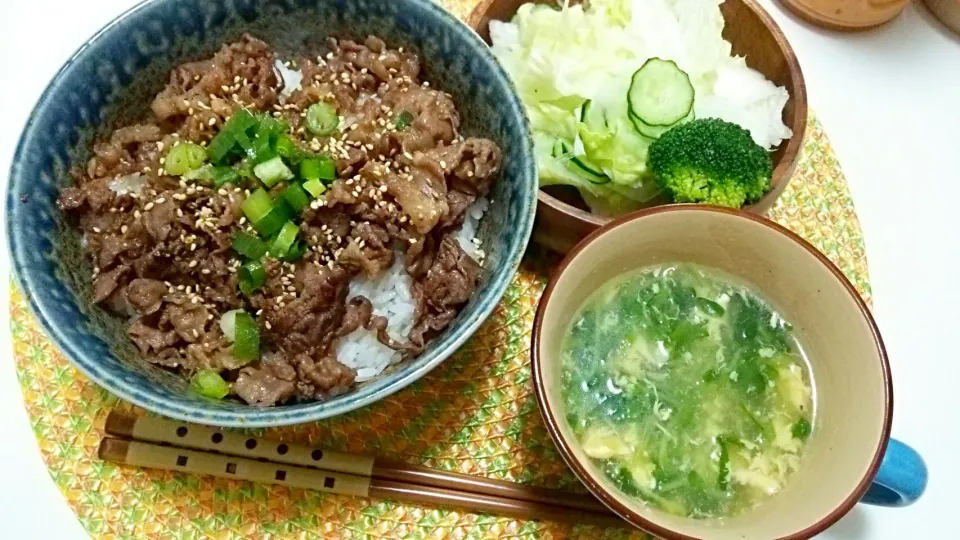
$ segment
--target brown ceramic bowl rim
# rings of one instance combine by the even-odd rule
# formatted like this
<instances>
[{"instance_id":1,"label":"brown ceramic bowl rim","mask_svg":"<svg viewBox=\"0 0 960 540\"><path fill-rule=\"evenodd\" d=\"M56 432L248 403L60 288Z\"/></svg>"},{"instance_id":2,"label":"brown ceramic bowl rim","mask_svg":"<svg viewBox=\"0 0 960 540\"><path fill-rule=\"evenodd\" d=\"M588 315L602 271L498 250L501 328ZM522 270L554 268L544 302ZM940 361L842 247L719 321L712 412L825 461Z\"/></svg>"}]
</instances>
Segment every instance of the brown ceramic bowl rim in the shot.
<instances>
[{"instance_id":1,"label":"brown ceramic bowl rim","mask_svg":"<svg viewBox=\"0 0 960 540\"><path fill-rule=\"evenodd\" d=\"M889 440L893 413L893 390L888 356L876 323L862 298L840 269L818 250L795 233L774 222L750 213L719 207L703 205L674 204L646 209L615 219L592 233L571 250L552 274L538 305L534 321L531 350L532 375L537 400L547 428L564 460L584 485L608 507L630 523L662 538L682 540L695 539L655 524L619 501L595 481L575 456L559 428L558 419L547 401L539 350L545 311L557 283L569 265L587 247L615 228L655 215L679 212L696 212L717 213L748 220L774 231L803 248L820 261L844 287L856 303L862 315L868 323L881 359L885 406L882 432L877 448L869 468L855 489L833 511L817 522L797 532L783 538L789 540L809 538L822 532L850 511L868 489L880 466Z\"/></svg>"}]
</instances>

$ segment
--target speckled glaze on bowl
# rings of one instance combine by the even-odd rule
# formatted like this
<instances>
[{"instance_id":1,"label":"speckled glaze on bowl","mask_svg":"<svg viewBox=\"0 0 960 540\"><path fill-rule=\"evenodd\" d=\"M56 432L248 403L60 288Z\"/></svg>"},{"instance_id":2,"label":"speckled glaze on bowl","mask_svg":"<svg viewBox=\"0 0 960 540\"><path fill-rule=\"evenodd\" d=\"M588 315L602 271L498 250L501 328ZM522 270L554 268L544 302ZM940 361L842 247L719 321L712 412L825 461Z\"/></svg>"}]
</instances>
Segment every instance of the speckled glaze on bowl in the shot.
<instances>
[{"instance_id":1,"label":"speckled glaze on bowl","mask_svg":"<svg viewBox=\"0 0 960 540\"><path fill-rule=\"evenodd\" d=\"M451 355L493 311L514 273L530 237L536 205L537 179L528 123L511 82L487 48L471 29L429 0L147 0L114 20L83 45L57 74L39 100L23 132L13 162L6 196L7 232L17 282L46 332L67 357L85 374L112 393L158 414L209 425L254 427L288 425L335 416L369 404L409 385ZM290 53L321 44L328 35L362 37L375 33L393 46L403 46L418 52L425 63L425 78L455 97L465 134L490 137L503 149L503 168L491 196L493 202L479 229L487 254L482 282L476 294L449 329L435 339L421 356L328 401L261 409L232 402L217 402L189 394L183 380L142 360L125 334L122 321L91 305L90 260L81 250L79 232L70 228L54 204L60 188L70 182L68 169L87 160L92 139L113 125L133 120L145 113L153 95L161 89L171 68L185 61L212 55L223 43L248 32Z\"/></svg>"}]
</instances>

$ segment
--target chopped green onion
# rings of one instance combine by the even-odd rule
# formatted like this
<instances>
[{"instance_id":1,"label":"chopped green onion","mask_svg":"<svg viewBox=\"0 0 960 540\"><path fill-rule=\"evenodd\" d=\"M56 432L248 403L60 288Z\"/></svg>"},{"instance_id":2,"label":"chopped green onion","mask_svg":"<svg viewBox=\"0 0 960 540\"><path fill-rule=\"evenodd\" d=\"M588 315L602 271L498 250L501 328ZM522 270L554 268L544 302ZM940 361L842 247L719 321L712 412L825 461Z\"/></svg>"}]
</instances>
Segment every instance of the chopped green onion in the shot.
<instances>
[{"instance_id":1,"label":"chopped green onion","mask_svg":"<svg viewBox=\"0 0 960 540\"><path fill-rule=\"evenodd\" d=\"M234 139L244 151L247 157L253 160L256 160L256 154L253 142L249 138L245 131L238 131L233 134Z\"/></svg>"},{"instance_id":2,"label":"chopped green onion","mask_svg":"<svg viewBox=\"0 0 960 540\"><path fill-rule=\"evenodd\" d=\"M237 314L245 311L241 309L236 309L227 312L222 315L219 321L219 325L224 336L231 342L235 342L235 322Z\"/></svg>"},{"instance_id":3,"label":"chopped green onion","mask_svg":"<svg viewBox=\"0 0 960 540\"><path fill-rule=\"evenodd\" d=\"M252 150L252 144L245 132L256 125L258 120L248 111L242 108L237 110L223 126L207 147L207 155L212 163L221 163L238 143L249 154Z\"/></svg>"},{"instance_id":4,"label":"chopped green onion","mask_svg":"<svg viewBox=\"0 0 960 540\"><path fill-rule=\"evenodd\" d=\"M239 360L247 362L259 359L260 355L260 341L259 328L256 322L250 314L246 312L241 312L236 314L235 319L235 330L234 357Z\"/></svg>"},{"instance_id":5,"label":"chopped green onion","mask_svg":"<svg viewBox=\"0 0 960 540\"><path fill-rule=\"evenodd\" d=\"M326 156L319 156L314 158L304 159L300 164L300 173L301 177L307 180L317 179L326 180L334 180L336 177L336 164L332 159Z\"/></svg>"},{"instance_id":6,"label":"chopped green onion","mask_svg":"<svg viewBox=\"0 0 960 540\"><path fill-rule=\"evenodd\" d=\"M309 131L315 135L320 136L327 136L333 133L338 129L340 119L332 105L322 102L313 104L307 109L306 116L306 126Z\"/></svg>"},{"instance_id":7,"label":"chopped green onion","mask_svg":"<svg viewBox=\"0 0 960 540\"><path fill-rule=\"evenodd\" d=\"M725 490L728 488L730 479L729 460L729 452L724 435L719 435L716 439L719 446L718 463L718 467L719 471L718 476L717 485L720 489Z\"/></svg>"},{"instance_id":8,"label":"chopped green onion","mask_svg":"<svg viewBox=\"0 0 960 540\"><path fill-rule=\"evenodd\" d=\"M303 188L308 192L315 198L319 198L327 189L325 185L318 179L311 179L303 182Z\"/></svg>"},{"instance_id":9,"label":"chopped green onion","mask_svg":"<svg viewBox=\"0 0 960 540\"><path fill-rule=\"evenodd\" d=\"M400 112L395 121L395 125L396 129L402 131L408 127L413 122L414 118L413 114L410 112L405 110Z\"/></svg>"},{"instance_id":10,"label":"chopped green onion","mask_svg":"<svg viewBox=\"0 0 960 540\"><path fill-rule=\"evenodd\" d=\"M699 309L708 314L714 316L723 316L725 312L724 308L719 304L706 298L700 297L696 297L696 305Z\"/></svg>"},{"instance_id":11,"label":"chopped green onion","mask_svg":"<svg viewBox=\"0 0 960 540\"><path fill-rule=\"evenodd\" d=\"M255 225L265 217L273 208L273 201L267 192L262 187L250 194L242 204L241 209L250 222Z\"/></svg>"},{"instance_id":12,"label":"chopped green onion","mask_svg":"<svg viewBox=\"0 0 960 540\"><path fill-rule=\"evenodd\" d=\"M244 158L235 168L236 171L241 178L250 179L254 179L253 164L251 160Z\"/></svg>"},{"instance_id":13,"label":"chopped green onion","mask_svg":"<svg viewBox=\"0 0 960 540\"><path fill-rule=\"evenodd\" d=\"M277 139L275 146L276 153L294 165L300 163L304 156L304 152L300 149L289 135L285 134L281 134Z\"/></svg>"},{"instance_id":14,"label":"chopped green onion","mask_svg":"<svg viewBox=\"0 0 960 540\"><path fill-rule=\"evenodd\" d=\"M238 273L239 286L243 295L249 295L261 287L266 281L267 276L266 271L260 261L259 260L249 261L241 267Z\"/></svg>"},{"instance_id":15,"label":"chopped green onion","mask_svg":"<svg viewBox=\"0 0 960 540\"><path fill-rule=\"evenodd\" d=\"M171 175L178 176L199 168L206 162L207 156L206 150L201 146L197 144L188 142L181 142L170 149L166 155L164 162L164 169Z\"/></svg>"},{"instance_id":16,"label":"chopped green onion","mask_svg":"<svg viewBox=\"0 0 960 540\"><path fill-rule=\"evenodd\" d=\"M306 192L298 183L291 183L283 193L284 200L291 206L295 213L300 213L309 206L310 200Z\"/></svg>"},{"instance_id":17,"label":"chopped green onion","mask_svg":"<svg viewBox=\"0 0 960 540\"><path fill-rule=\"evenodd\" d=\"M230 393L230 387L219 374L215 371L207 369L201 369L193 377L190 383L191 390L203 396L214 399L222 399Z\"/></svg>"},{"instance_id":18,"label":"chopped green onion","mask_svg":"<svg viewBox=\"0 0 960 540\"><path fill-rule=\"evenodd\" d=\"M255 166L253 170L255 175L267 186L271 187L282 180L289 180L294 178L294 174L287 166L279 156L276 156L271 159Z\"/></svg>"},{"instance_id":19,"label":"chopped green onion","mask_svg":"<svg viewBox=\"0 0 960 540\"><path fill-rule=\"evenodd\" d=\"M214 171L215 167L208 163L196 169L188 171L181 176L182 180L192 181L199 181L205 183L210 182L214 180Z\"/></svg>"},{"instance_id":20,"label":"chopped green onion","mask_svg":"<svg viewBox=\"0 0 960 540\"><path fill-rule=\"evenodd\" d=\"M226 184L232 184L237 185L241 177L239 173L231 167L225 166L217 166L212 168L212 177L215 187L219 188Z\"/></svg>"},{"instance_id":21,"label":"chopped green onion","mask_svg":"<svg viewBox=\"0 0 960 540\"><path fill-rule=\"evenodd\" d=\"M806 440L809 436L812 430L810 422L805 419L801 419L795 423L792 429L792 436L801 440Z\"/></svg>"},{"instance_id":22,"label":"chopped green onion","mask_svg":"<svg viewBox=\"0 0 960 540\"><path fill-rule=\"evenodd\" d=\"M307 248L305 244L302 240L297 240L294 244L288 251L283 259L287 262L295 262L302 258L306 252Z\"/></svg>"},{"instance_id":23,"label":"chopped green onion","mask_svg":"<svg viewBox=\"0 0 960 540\"><path fill-rule=\"evenodd\" d=\"M236 145L236 139L230 134L220 131L211 141L207 148L207 155L211 162L216 163L222 163Z\"/></svg>"},{"instance_id":24,"label":"chopped green onion","mask_svg":"<svg viewBox=\"0 0 960 540\"><path fill-rule=\"evenodd\" d=\"M298 226L289 220L283 226L271 245L270 250L271 254L278 258L282 258L287 255L296 240L300 230Z\"/></svg>"},{"instance_id":25,"label":"chopped green onion","mask_svg":"<svg viewBox=\"0 0 960 540\"><path fill-rule=\"evenodd\" d=\"M267 246L262 240L244 231L238 231L235 235L232 244L233 249L238 253L250 259L258 260L266 254L267 250Z\"/></svg>"},{"instance_id":26,"label":"chopped green onion","mask_svg":"<svg viewBox=\"0 0 960 540\"><path fill-rule=\"evenodd\" d=\"M292 209L282 201L278 201L282 203L277 205L265 216L259 222L252 224L258 233L264 237L268 237L278 232L283 226L293 215Z\"/></svg>"},{"instance_id":27,"label":"chopped green onion","mask_svg":"<svg viewBox=\"0 0 960 540\"><path fill-rule=\"evenodd\" d=\"M254 144L255 162L260 163L270 160L278 154L273 149L276 138L285 132L287 128L286 123L266 115L259 118Z\"/></svg>"}]
</instances>

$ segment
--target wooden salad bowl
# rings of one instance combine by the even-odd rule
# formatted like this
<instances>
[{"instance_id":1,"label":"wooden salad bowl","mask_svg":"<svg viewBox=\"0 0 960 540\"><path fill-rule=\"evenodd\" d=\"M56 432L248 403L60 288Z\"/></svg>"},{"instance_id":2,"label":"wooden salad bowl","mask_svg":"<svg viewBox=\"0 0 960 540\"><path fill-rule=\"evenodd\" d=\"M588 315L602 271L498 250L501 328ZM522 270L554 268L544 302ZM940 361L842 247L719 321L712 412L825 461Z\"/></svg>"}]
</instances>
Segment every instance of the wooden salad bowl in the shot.
<instances>
[{"instance_id":1,"label":"wooden salad bowl","mask_svg":"<svg viewBox=\"0 0 960 540\"><path fill-rule=\"evenodd\" d=\"M774 167L771 191L755 204L745 206L744 210L761 215L766 214L773 206L787 185L796 168L807 122L807 95L801 68L793 50L780 28L766 11L753 0L726 0L720 7L726 23L722 36L731 43L733 54L746 57L746 63L777 85L786 88L790 96L783 112L783 122L793 131L793 136L778 147L773 154ZM537 221L534 238L540 244L554 251L565 253L585 237L612 219L590 213L574 188L560 187L549 187L550 192L539 190ZM521 5L531 0L483 0L469 16L468 22L486 42L490 44L489 25L490 20L510 21ZM533 0L538 3L554 4L557 0ZM653 205L660 204L668 201L653 201Z\"/></svg>"}]
</instances>

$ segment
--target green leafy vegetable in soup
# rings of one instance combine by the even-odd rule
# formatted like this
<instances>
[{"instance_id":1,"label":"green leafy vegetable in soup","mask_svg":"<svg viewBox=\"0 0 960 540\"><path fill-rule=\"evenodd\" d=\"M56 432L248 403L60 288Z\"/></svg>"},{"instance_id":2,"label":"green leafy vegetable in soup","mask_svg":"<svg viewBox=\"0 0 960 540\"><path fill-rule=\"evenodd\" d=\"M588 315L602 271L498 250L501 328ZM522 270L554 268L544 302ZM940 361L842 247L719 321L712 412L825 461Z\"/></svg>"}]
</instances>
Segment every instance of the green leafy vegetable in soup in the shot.
<instances>
[{"instance_id":1,"label":"green leafy vegetable in soup","mask_svg":"<svg viewBox=\"0 0 960 540\"><path fill-rule=\"evenodd\" d=\"M814 426L811 378L805 359L788 323L754 293L718 272L691 265L651 267L606 284L588 300L564 336L562 390L568 420L584 452L621 491L669 513L700 518L718 518L736 515L752 508L780 490L800 464L801 454Z\"/></svg>"}]
</instances>

